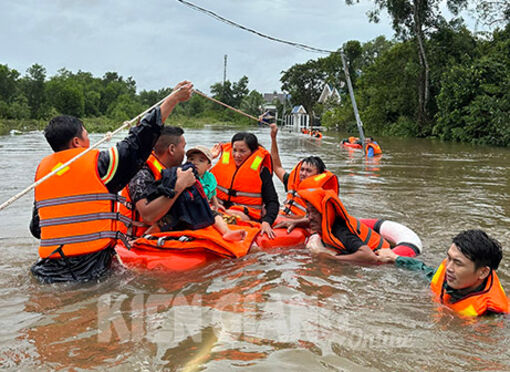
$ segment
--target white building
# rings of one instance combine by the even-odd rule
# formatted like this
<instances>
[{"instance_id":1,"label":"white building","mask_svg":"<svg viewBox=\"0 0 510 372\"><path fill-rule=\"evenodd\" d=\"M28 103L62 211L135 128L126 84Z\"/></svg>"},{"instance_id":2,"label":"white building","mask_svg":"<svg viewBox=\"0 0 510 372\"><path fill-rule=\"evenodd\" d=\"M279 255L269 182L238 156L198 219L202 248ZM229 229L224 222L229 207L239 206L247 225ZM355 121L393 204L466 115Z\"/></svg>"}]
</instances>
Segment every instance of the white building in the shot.
<instances>
[{"instance_id":1,"label":"white building","mask_svg":"<svg viewBox=\"0 0 510 372\"><path fill-rule=\"evenodd\" d=\"M341 97L337 89L330 86L329 84L325 84L325 85L321 94L318 100L319 103L323 104L328 101L331 102L336 103L340 103L341 101Z\"/></svg>"},{"instance_id":2,"label":"white building","mask_svg":"<svg viewBox=\"0 0 510 372\"><path fill-rule=\"evenodd\" d=\"M302 105L298 106L294 106L290 114L285 116L285 127L291 127L294 131L299 131L303 128L310 128L310 117L307 113L305 109Z\"/></svg>"}]
</instances>

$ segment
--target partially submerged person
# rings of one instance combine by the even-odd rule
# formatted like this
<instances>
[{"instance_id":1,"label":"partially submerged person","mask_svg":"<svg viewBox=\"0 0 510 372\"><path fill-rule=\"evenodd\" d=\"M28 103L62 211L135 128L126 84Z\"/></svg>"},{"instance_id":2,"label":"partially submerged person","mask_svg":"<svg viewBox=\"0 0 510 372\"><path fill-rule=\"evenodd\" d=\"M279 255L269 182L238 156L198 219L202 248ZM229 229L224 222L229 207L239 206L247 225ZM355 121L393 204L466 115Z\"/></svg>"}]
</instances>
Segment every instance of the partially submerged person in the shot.
<instances>
[{"instance_id":1,"label":"partially submerged person","mask_svg":"<svg viewBox=\"0 0 510 372\"><path fill-rule=\"evenodd\" d=\"M47 283L70 281L97 280L109 271L117 238L119 237L118 224L118 214L116 210L117 192L121 190L147 159L161 131L164 122L177 103L190 99L193 87L190 82L184 81L177 85L173 93L157 108L153 110L142 119L139 125L131 129L128 136L113 147L105 151L91 150L55 175L35 187L35 203L30 228L32 234L41 241L39 251L40 259L31 267L31 272L39 281ZM39 165L36 172L37 181L58 167L86 150L90 145L88 134L81 121L75 117L62 115L53 118L45 129L44 134L54 153L44 158Z\"/></svg>"},{"instance_id":2,"label":"partially submerged person","mask_svg":"<svg viewBox=\"0 0 510 372\"><path fill-rule=\"evenodd\" d=\"M217 191L217 196L220 203L229 213L247 219L253 220L261 223L261 235L265 234L272 239L275 235L271 227L277 217L279 208L278 197L272 179L272 162L270 153L259 145L257 137L251 133L241 132L233 136L230 143L222 145L220 158L211 171L215 176L218 182Z\"/></svg>"},{"instance_id":3,"label":"partially submerged person","mask_svg":"<svg viewBox=\"0 0 510 372\"><path fill-rule=\"evenodd\" d=\"M447 252L447 256L437 269L428 266L416 259L408 257L400 257L390 250L381 250L377 252L381 263L395 263L399 267L422 272L430 282L431 288L436 300L464 316L478 316L490 313L509 313L509 301L501 285L496 272L502 258L502 248L500 243L481 230L468 230L460 233L453 238L453 242Z\"/></svg>"},{"instance_id":4,"label":"partially submerged person","mask_svg":"<svg viewBox=\"0 0 510 372\"><path fill-rule=\"evenodd\" d=\"M289 232L295 227L308 227L311 234L306 244L307 248L313 253L327 256L341 261L365 264L374 264L378 262L378 258L374 251L379 249L384 250L390 247L389 243L373 230L356 219L349 214L335 192L331 190L325 190L321 188L298 190L299 195L305 200L307 208L307 214L304 218L284 221L275 227L288 227Z\"/></svg>"},{"instance_id":5,"label":"partially submerged person","mask_svg":"<svg viewBox=\"0 0 510 372\"><path fill-rule=\"evenodd\" d=\"M341 141L342 144L359 145L360 148L362 148L363 144L359 137L349 136L351 137L345 138Z\"/></svg>"},{"instance_id":6,"label":"partially submerged person","mask_svg":"<svg viewBox=\"0 0 510 372\"><path fill-rule=\"evenodd\" d=\"M321 158L317 156L310 156L303 159L296 165L290 173L283 168L279 154L277 139L278 127L274 123L271 127L271 154L273 161L274 172L283 184L287 193L285 201L280 212L282 216L294 218L306 216L306 207L305 202L297 193L298 189L317 188L331 189L338 194L339 188L337 176L326 169L325 165Z\"/></svg>"},{"instance_id":7,"label":"partially submerged person","mask_svg":"<svg viewBox=\"0 0 510 372\"><path fill-rule=\"evenodd\" d=\"M365 140L365 152L367 157L372 157L377 156L382 154L382 150L379 145L373 138L374 137L366 137Z\"/></svg>"}]
</instances>

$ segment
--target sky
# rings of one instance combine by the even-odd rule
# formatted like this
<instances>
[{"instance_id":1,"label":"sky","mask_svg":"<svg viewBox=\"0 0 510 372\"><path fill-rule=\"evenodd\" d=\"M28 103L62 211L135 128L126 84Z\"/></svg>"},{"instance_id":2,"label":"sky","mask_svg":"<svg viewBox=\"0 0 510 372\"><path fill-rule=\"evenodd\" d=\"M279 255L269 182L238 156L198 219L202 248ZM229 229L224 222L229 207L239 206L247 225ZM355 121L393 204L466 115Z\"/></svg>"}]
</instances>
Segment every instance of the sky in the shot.
<instances>
[{"instance_id":1,"label":"sky","mask_svg":"<svg viewBox=\"0 0 510 372\"><path fill-rule=\"evenodd\" d=\"M188 7L175 0L0 0L0 64L5 64L23 74L35 62L46 68L48 78L62 68L75 72L80 69L101 78L107 71L113 71L126 78L131 76L137 82L137 90L155 90L171 86L182 80L191 80L197 89L208 92L211 85L223 81L224 55L227 55L227 79L235 83L245 74L249 79L249 88L265 93L281 90L280 73L295 64L325 56L270 41L221 22ZM349 40L369 41L382 34L391 40L393 33L389 19L385 14L379 24L369 23L366 13L374 4L367 0L348 7L343 0L188 0L196 5L210 10L230 20L274 37L329 50L336 50Z\"/></svg>"}]
</instances>

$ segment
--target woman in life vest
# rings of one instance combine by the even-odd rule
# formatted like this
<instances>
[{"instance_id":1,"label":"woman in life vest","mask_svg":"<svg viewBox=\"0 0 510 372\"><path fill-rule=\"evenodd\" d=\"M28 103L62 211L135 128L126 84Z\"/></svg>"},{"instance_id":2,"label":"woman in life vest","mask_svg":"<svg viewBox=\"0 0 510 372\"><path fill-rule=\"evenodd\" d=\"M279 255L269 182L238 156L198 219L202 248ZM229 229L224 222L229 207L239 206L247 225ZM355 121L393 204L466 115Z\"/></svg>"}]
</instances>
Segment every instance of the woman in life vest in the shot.
<instances>
[{"instance_id":1,"label":"woman in life vest","mask_svg":"<svg viewBox=\"0 0 510 372\"><path fill-rule=\"evenodd\" d=\"M228 213L234 214L243 218L261 222L261 234L266 234L271 238L275 237L271 226L277 217L279 208L278 197L272 179L272 163L270 153L259 145L257 137L251 133L241 132L234 135L230 143L222 145L220 159L211 171L217 179L217 197L220 203L226 208Z\"/></svg>"},{"instance_id":2,"label":"woman in life vest","mask_svg":"<svg viewBox=\"0 0 510 372\"><path fill-rule=\"evenodd\" d=\"M468 230L460 233L453 238L453 242L447 252L447 256L437 269L428 266L418 260L408 257L400 257L390 250L382 250L378 252L380 263L394 263L398 266L415 271L421 271L430 281L430 285L436 301L447 306L462 316L468 317L479 316L490 313L509 313L509 301L503 289L496 272L502 257L502 248L500 243L481 230Z\"/></svg>"},{"instance_id":3,"label":"woman in life vest","mask_svg":"<svg viewBox=\"0 0 510 372\"><path fill-rule=\"evenodd\" d=\"M327 169L321 158L317 156L310 156L303 159L296 165L290 173L283 168L279 154L277 139L278 128L276 124L271 124L271 155L273 162L274 172L284 185L286 193L286 200L283 204L280 213L281 219L286 217L291 218L300 218L306 216L306 205L304 200L297 194L298 189L317 188L332 189L337 195L339 191L338 177Z\"/></svg>"},{"instance_id":4,"label":"woman in life vest","mask_svg":"<svg viewBox=\"0 0 510 372\"><path fill-rule=\"evenodd\" d=\"M297 226L309 226L311 234L306 246L313 254L325 254L341 261L365 264L374 264L379 261L374 251L385 248L390 248L390 244L377 233L354 217L349 214L334 191L318 188L298 190L299 195L306 201L307 209L307 219L283 222L276 227L286 227L290 230Z\"/></svg>"}]
</instances>

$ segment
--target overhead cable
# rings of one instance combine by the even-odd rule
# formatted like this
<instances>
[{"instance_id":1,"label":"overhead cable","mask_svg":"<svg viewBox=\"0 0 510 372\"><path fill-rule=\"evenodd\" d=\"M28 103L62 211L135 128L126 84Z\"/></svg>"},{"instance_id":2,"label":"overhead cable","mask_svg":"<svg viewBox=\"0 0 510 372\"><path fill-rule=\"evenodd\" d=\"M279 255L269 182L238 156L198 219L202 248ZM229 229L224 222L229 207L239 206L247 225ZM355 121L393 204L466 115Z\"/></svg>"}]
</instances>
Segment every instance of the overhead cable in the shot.
<instances>
[{"instance_id":1,"label":"overhead cable","mask_svg":"<svg viewBox=\"0 0 510 372\"><path fill-rule=\"evenodd\" d=\"M184 0L176 0L179 2L193 9L206 14L222 22L235 27L254 34L260 37L268 39L276 42L281 43L301 49L307 51L326 54L334 53L337 51L332 51L311 46L301 43L294 42L281 39L265 34L225 18L212 11L206 9L196 5L188 1Z\"/></svg>"}]
</instances>

